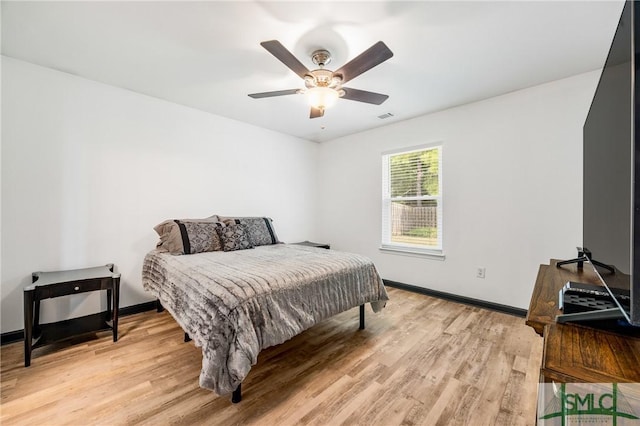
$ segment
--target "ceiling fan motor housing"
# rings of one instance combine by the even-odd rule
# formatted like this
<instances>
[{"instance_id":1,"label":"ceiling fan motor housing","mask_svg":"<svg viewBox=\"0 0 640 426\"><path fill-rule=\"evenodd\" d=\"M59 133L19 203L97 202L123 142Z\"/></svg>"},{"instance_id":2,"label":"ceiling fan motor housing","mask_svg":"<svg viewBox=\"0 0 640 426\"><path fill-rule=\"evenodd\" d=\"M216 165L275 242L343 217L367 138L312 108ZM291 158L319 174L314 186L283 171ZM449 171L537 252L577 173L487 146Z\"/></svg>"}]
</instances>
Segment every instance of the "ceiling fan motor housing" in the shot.
<instances>
[{"instance_id":1,"label":"ceiling fan motor housing","mask_svg":"<svg viewBox=\"0 0 640 426\"><path fill-rule=\"evenodd\" d=\"M316 87L324 87L339 90L339 87L342 81L342 76L335 74L330 70L323 68L331 62L331 55L329 51L324 49L314 50L311 56L312 62L321 68L311 71L305 75L305 86L310 89Z\"/></svg>"},{"instance_id":2,"label":"ceiling fan motor housing","mask_svg":"<svg viewBox=\"0 0 640 426\"><path fill-rule=\"evenodd\" d=\"M342 81L342 79L339 75L335 75L331 70L323 69L317 69L309 72L305 77L305 85L307 88L320 87L325 87L329 88L338 89Z\"/></svg>"}]
</instances>

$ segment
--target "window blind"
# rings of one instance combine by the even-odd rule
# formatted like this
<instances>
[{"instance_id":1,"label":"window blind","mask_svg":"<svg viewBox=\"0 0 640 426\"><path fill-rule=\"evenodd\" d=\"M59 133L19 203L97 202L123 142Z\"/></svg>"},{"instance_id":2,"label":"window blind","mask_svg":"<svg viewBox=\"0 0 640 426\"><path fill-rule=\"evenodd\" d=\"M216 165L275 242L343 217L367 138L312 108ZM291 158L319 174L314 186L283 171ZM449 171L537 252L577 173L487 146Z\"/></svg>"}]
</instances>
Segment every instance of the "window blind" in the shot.
<instances>
[{"instance_id":1,"label":"window blind","mask_svg":"<svg viewBox=\"0 0 640 426\"><path fill-rule=\"evenodd\" d=\"M382 248L403 249L410 251L433 253L442 253L442 145L421 147L382 155Z\"/></svg>"}]
</instances>

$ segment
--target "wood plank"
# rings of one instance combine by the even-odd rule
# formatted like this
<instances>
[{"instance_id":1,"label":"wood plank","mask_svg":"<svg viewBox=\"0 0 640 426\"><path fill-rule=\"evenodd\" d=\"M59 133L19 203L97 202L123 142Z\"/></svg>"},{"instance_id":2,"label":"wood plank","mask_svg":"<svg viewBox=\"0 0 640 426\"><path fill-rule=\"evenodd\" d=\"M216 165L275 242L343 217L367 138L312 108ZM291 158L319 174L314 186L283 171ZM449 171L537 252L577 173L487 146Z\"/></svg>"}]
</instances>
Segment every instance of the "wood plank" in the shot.
<instances>
[{"instance_id":1,"label":"wood plank","mask_svg":"<svg viewBox=\"0 0 640 426\"><path fill-rule=\"evenodd\" d=\"M640 338L622 335L581 326L568 324L550 324L545 330L545 340L544 345L545 355L543 359L542 371L548 380L601 383L617 383L640 382Z\"/></svg>"},{"instance_id":2,"label":"wood plank","mask_svg":"<svg viewBox=\"0 0 640 426\"><path fill-rule=\"evenodd\" d=\"M168 313L147 312L120 318L120 339L114 344L109 331L35 350L31 367L23 368L22 343L2 346L0 383L2 407L0 418L1 424L242 424L253 425L276 424L495 424L498 418L521 424L534 425L538 378L536 366L541 366L542 340L520 318L389 287L390 302L380 314L368 314L366 330L358 331L358 308L348 311L322 323L282 344L263 351L243 385L243 402L231 405L228 397L220 397L197 386L202 358L200 349L182 341L183 332Z\"/></svg>"}]
</instances>

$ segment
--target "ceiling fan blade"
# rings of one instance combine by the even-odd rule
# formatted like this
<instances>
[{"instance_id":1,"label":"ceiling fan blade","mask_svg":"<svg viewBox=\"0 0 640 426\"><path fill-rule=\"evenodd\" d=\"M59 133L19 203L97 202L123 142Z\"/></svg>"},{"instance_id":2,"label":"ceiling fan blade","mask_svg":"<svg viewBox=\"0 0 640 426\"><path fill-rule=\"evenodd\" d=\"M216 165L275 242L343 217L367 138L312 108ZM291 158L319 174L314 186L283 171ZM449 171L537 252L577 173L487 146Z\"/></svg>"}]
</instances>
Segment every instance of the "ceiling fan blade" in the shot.
<instances>
[{"instance_id":1,"label":"ceiling fan blade","mask_svg":"<svg viewBox=\"0 0 640 426\"><path fill-rule=\"evenodd\" d=\"M317 108L311 107L310 114L310 119L322 117L324 114L324 109Z\"/></svg>"},{"instance_id":2,"label":"ceiling fan blade","mask_svg":"<svg viewBox=\"0 0 640 426\"><path fill-rule=\"evenodd\" d=\"M343 78L342 83L344 83L354 78L394 56L393 53L381 40L333 73L336 74L341 74Z\"/></svg>"},{"instance_id":3,"label":"ceiling fan blade","mask_svg":"<svg viewBox=\"0 0 640 426\"><path fill-rule=\"evenodd\" d=\"M366 91L351 88L347 88L343 87L344 93L341 99L346 99L378 105L382 104L389 96L387 95Z\"/></svg>"},{"instance_id":4,"label":"ceiling fan blade","mask_svg":"<svg viewBox=\"0 0 640 426\"><path fill-rule=\"evenodd\" d=\"M265 92L249 94L248 96L249 96L256 99L261 98L280 96L287 95L297 94L299 91L299 89L290 89L286 90L274 91L269 92Z\"/></svg>"},{"instance_id":5,"label":"ceiling fan blade","mask_svg":"<svg viewBox=\"0 0 640 426\"><path fill-rule=\"evenodd\" d=\"M303 79L309 72L309 70L288 50L277 40L272 40L266 41L260 43L263 47L299 76Z\"/></svg>"}]
</instances>

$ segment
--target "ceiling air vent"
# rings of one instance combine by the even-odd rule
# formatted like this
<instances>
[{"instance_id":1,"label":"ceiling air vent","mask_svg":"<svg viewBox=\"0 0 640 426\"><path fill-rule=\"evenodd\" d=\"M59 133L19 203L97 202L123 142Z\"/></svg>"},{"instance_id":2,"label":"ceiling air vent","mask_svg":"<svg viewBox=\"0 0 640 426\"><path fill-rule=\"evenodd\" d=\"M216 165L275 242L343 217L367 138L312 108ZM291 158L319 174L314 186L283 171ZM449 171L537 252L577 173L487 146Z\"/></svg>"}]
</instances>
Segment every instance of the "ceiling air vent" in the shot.
<instances>
[{"instance_id":1,"label":"ceiling air vent","mask_svg":"<svg viewBox=\"0 0 640 426\"><path fill-rule=\"evenodd\" d=\"M381 115L380 115L376 118L382 119L386 119L390 117L392 117L395 115L391 113L386 113Z\"/></svg>"}]
</instances>

